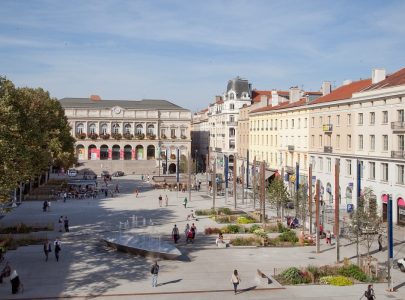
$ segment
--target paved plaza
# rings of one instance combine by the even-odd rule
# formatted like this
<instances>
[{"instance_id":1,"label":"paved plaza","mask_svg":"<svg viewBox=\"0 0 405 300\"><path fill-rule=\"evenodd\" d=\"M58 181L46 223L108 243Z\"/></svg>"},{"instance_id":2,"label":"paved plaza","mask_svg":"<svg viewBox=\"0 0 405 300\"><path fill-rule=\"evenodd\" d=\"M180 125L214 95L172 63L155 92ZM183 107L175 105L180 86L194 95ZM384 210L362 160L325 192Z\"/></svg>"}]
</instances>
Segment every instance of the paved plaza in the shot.
<instances>
[{"instance_id":1,"label":"paved plaza","mask_svg":"<svg viewBox=\"0 0 405 300\"><path fill-rule=\"evenodd\" d=\"M7 251L6 258L17 271L24 286L24 294L11 295L11 287L7 278L0 286L0 299L55 299L59 298L82 299L88 298L103 299L267 299L359 299L366 288L364 284L345 287L315 286L311 285L305 286L283 287L276 282L269 285L256 282L256 270L259 269L268 275L273 275L274 269L292 266L321 265L331 263L335 260L335 248L323 244L321 253L315 254L315 247L265 248L248 247L219 249L215 247L215 236L204 236L204 228L217 225L209 218L203 217L196 221L186 221L191 209L203 209L212 207L212 199L208 197L205 190L193 193L187 209L182 206L183 199L189 194L175 191L154 190L148 183L140 181L140 176L131 175L113 180L113 185L119 183L120 193L112 198L101 197L97 199L58 201L52 203L50 212L42 212L42 202L25 202L1 220L1 225L9 225L21 222L28 224L40 224L55 223L55 231L48 233L48 238L52 240L56 237L60 237L62 244L61 259L57 263L52 252L48 262L44 261L43 245L20 247L15 251ZM183 233L177 248L183 253L179 260L161 260L157 287L152 289L150 269L153 260L111 250L102 241L103 237L110 234L118 234L119 223L131 220L135 215L139 225L143 224L144 217L148 226L140 226L129 230L130 234L149 233L169 242L172 229L175 223L182 233L186 224L194 222L197 227L196 243L186 245ZM375 284L377 299L405 299L405 274L394 269L394 285L400 288L394 293L384 292L388 284ZM233 269L238 269L241 276L240 293L234 296L230 280ZM57 220L61 215L69 217L71 233L57 233ZM355 249L353 244L341 248L341 257L353 257ZM169 207L159 207L158 198L160 194L169 197ZM397 259L404 254L405 246L399 242L394 251ZM375 254L381 261L385 259L387 251ZM224 198L218 198L217 206L227 205ZM135 198L134 189L141 189L139 197Z\"/></svg>"}]
</instances>

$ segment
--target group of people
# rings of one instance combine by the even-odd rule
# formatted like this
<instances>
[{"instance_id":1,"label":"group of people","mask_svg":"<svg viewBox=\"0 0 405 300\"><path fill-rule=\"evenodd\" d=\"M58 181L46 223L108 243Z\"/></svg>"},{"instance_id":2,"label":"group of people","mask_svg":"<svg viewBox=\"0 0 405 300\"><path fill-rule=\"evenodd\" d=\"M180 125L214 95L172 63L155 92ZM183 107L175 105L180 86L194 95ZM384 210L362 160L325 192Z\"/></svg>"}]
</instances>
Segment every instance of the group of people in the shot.
<instances>
[{"instance_id":1,"label":"group of people","mask_svg":"<svg viewBox=\"0 0 405 300\"><path fill-rule=\"evenodd\" d=\"M159 207L162 207L163 205L163 199L162 195L159 195L158 199L159 201ZM168 196L166 193L165 198L165 205L167 208L168 204L169 198L168 200Z\"/></svg>"},{"instance_id":2,"label":"group of people","mask_svg":"<svg viewBox=\"0 0 405 300\"><path fill-rule=\"evenodd\" d=\"M46 199L43 203L43 212L45 212L50 211L51 205L51 201L47 200Z\"/></svg>"},{"instance_id":3,"label":"group of people","mask_svg":"<svg viewBox=\"0 0 405 300\"><path fill-rule=\"evenodd\" d=\"M20 289L22 289L22 285L19 278L19 274L18 276L16 269L12 270L12 269L9 262L7 261L4 266L1 270L0 275L0 283L2 283L4 278L10 277L10 281L12 290L12 294L17 294ZM2 261L5 260L2 256Z\"/></svg>"},{"instance_id":4,"label":"group of people","mask_svg":"<svg viewBox=\"0 0 405 300\"><path fill-rule=\"evenodd\" d=\"M186 242L187 243L193 243L195 238L197 229L194 223L193 222L191 226L187 223L185 227L184 234L185 234ZM180 238L180 235L179 230L176 224L175 224L172 230L172 236L174 243L177 243Z\"/></svg>"},{"instance_id":5,"label":"group of people","mask_svg":"<svg viewBox=\"0 0 405 300\"><path fill-rule=\"evenodd\" d=\"M64 217L62 216L61 215L58 221L59 227L59 232L63 232L63 227L65 230L65 232L69 232L69 220L67 216Z\"/></svg>"},{"instance_id":6,"label":"group of people","mask_svg":"<svg viewBox=\"0 0 405 300\"><path fill-rule=\"evenodd\" d=\"M43 249L45 256L45 261L47 262L49 257L49 253L53 252L52 251L52 247L51 243L47 240L48 241L45 241L43 245ZM54 249L55 257L57 262L59 261L59 257L61 249L61 243L59 239L55 239L54 243Z\"/></svg>"}]
</instances>

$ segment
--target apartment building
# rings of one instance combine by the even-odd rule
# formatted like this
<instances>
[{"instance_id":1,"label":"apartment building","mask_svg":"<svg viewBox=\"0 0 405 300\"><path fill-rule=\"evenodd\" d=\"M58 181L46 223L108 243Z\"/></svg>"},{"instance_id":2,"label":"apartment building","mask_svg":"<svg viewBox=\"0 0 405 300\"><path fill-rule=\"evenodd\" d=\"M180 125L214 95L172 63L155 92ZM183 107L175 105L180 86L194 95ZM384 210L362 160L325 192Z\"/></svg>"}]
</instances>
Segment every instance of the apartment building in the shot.
<instances>
[{"instance_id":1,"label":"apartment building","mask_svg":"<svg viewBox=\"0 0 405 300\"><path fill-rule=\"evenodd\" d=\"M197 172L206 172L206 165L209 152L210 135L208 117L208 109L204 109L193 114L191 125L192 150L192 155L194 162L196 165Z\"/></svg>"}]
</instances>

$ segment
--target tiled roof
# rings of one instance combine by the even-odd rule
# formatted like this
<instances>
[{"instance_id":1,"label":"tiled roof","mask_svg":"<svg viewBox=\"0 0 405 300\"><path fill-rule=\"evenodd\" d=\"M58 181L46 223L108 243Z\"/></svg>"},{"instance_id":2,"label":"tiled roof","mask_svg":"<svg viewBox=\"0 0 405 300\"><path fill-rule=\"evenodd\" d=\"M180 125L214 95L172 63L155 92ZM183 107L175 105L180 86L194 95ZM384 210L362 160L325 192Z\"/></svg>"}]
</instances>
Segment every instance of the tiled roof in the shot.
<instances>
[{"instance_id":1,"label":"tiled roof","mask_svg":"<svg viewBox=\"0 0 405 300\"><path fill-rule=\"evenodd\" d=\"M364 89L363 91L367 91L379 89L384 88L401 85L405 85L405 68L402 69L386 77L386 79L382 81L372 85Z\"/></svg>"},{"instance_id":2,"label":"tiled roof","mask_svg":"<svg viewBox=\"0 0 405 300\"><path fill-rule=\"evenodd\" d=\"M333 91L331 93L324 96L320 97L315 100L310 103L312 104L317 104L329 102L346 99L350 99L352 96L352 94L360 91L371 85L371 79L367 79L363 80L355 81L349 84L341 86Z\"/></svg>"},{"instance_id":3,"label":"tiled roof","mask_svg":"<svg viewBox=\"0 0 405 300\"><path fill-rule=\"evenodd\" d=\"M261 96L264 95L268 96L268 99L271 99L272 97L272 91L265 91L253 90L252 93L252 99L254 103L259 103L261 100Z\"/></svg>"},{"instance_id":4,"label":"tiled roof","mask_svg":"<svg viewBox=\"0 0 405 300\"><path fill-rule=\"evenodd\" d=\"M306 98L301 98L300 100L295 102L291 103L288 101L282 103L276 106L273 106L269 105L265 107L259 108L250 112L251 114L254 113L264 112L290 108L301 106L306 104Z\"/></svg>"}]
</instances>

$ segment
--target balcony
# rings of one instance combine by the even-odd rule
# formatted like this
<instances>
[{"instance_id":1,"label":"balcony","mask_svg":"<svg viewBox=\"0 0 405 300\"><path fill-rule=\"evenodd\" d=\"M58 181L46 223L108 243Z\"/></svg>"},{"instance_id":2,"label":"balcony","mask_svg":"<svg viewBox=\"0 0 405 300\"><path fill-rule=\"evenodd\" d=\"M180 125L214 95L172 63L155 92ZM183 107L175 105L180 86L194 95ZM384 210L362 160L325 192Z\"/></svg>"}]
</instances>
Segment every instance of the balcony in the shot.
<instances>
[{"instance_id":1,"label":"balcony","mask_svg":"<svg viewBox=\"0 0 405 300\"><path fill-rule=\"evenodd\" d=\"M391 151L391 158L394 158L405 159L405 151L403 150L401 151Z\"/></svg>"},{"instance_id":2,"label":"balcony","mask_svg":"<svg viewBox=\"0 0 405 300\"><path fill-rule=\"evenodd\" d=\"M405 122L403 121L398 121L394 122L391 122L391 129L395 131L401 131L405 132Z\"/></svg>"},{"instance_id":3,"label":"balcony","mask_svg":"<svg viewBox=\"0 0 405 300\"><path fill-rule=\"evenodd\" d=\"M228 126L237 126L237 122L233 121L228 121L226 122Z\"/></svg>"},{"instance_id":4,"label":"balcony","mask_svg":"<svg viewBox=\"0 0 405 300\"><path fill-rule=\"evenodd\" d=\"M333 125L331 124L323 124L322 128L323 132L328 133L332 133L333 127Z\"/></svg>"},{"instance_id":5,"label":"balcony","mask_svg":"<svg viewBox=\"0 0 405 300\"><path fill-rule=\"evenodd\" d=\"M324 146L324 153L332 153L333 148L331 147L333 146Z\"/></svg>"},{"instance_id":6,"label":"balcony","mask_svg":"<svg viewBox=\"0 0 405 300\"><path fill-rule=\"evenodd\" d=\"M294 145L288 145L287 148L288 146L288 151L294 151L295 147Z\"/></svg>"}]
</instances>

